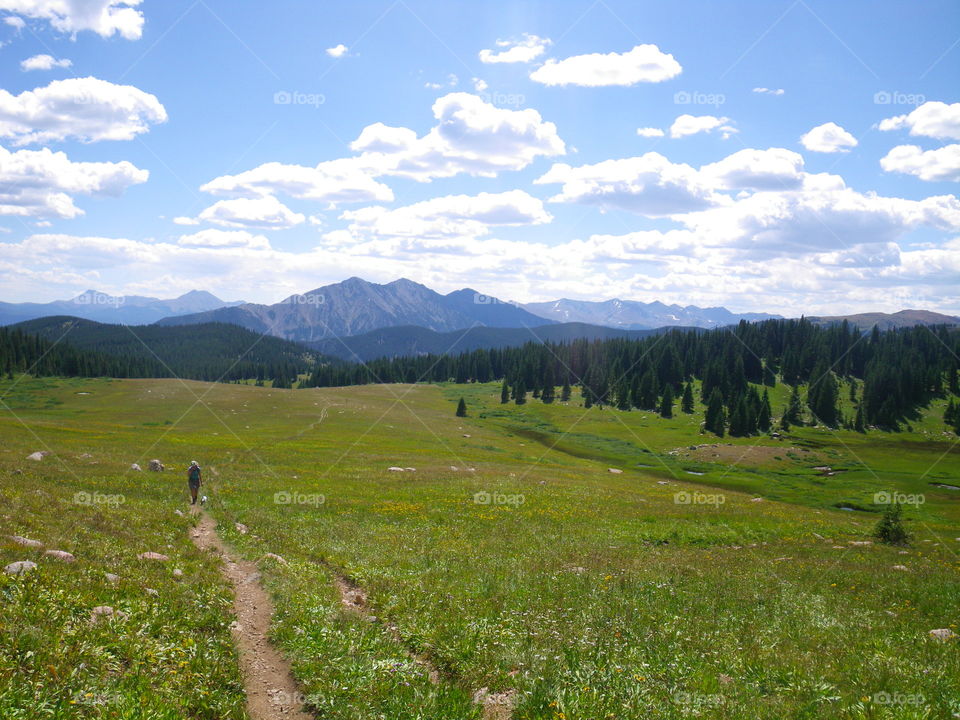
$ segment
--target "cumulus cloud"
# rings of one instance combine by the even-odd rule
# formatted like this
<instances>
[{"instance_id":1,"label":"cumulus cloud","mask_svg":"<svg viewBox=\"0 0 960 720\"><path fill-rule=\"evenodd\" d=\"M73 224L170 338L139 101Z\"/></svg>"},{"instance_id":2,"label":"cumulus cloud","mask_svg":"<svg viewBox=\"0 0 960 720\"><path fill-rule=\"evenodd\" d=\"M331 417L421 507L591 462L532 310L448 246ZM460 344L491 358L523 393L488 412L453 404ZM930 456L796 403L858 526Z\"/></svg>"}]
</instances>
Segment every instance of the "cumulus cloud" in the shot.
<instances>
[{"instance_id":1,"label":"cumulus cloud","mask_svg":"<svg viewBox=\"0 0 960 720\"><path fill-rule=\"evenodd\" d=\"M250 198L243 197L219 201L199 213L198 220L229 228L284 229L303 223L306 217L302 214L293 212L276 198L269 196Z\"/></svg>"},{"instance_id":2,"label":"cumulus cloud","mask_svg":"<svg viewBox=\"0 0 960 720\"><path fill-rule=\"evenodd\" d=\"M939 139L960 140L960 103L947 104L939 101L930 101L921 105L908 114L887 118L879 122L879 130L886 131L905 128L909 129L909 134L915 136L924 136Z\"/></svg>"},{"instance_id":3,"label":"cumulus cloud","mask_svg":"<svg viewBox=\"0 0 960 720\"><path fill-rule=\"evenodd\" d=\"M679 138L699 133L708 133L719 128L724 139L738 131L730 125L730 119L726 117L704 116L696 116L684 114L677 117L669 129L671 138Z\"/></svg>"},{"instance_id":4,"label":"cumulus cloud","mask_svg":"<svg viewBox=\"0 0 960 720\"><path fill-rule=\"evenodd\" d=\"M638 136L643 137L651 138L656 137L663 137L665 133L662 129L658 128L650 127L645 127L641 128L637 128L636 132Z\"/></svg>"},{"instance_id":5,"label":"cumulus cloud","mask_svg":"<svg viewBox=\"0 0 960 720\"><path fill-rule=\"evenodd\" d=\"M72 195L119 196L129 186L145 182L149 175L148 171L139 169L129 162L72 162L65 153L52 151L46 148L37 151L23 150L12 152L0 146L0 216L72 218L83 214L83 210L74 205Z\"/></svg>"},{"instance_id":6,"label":"cumulus cloud","mask_svg":"<svg viewBox=\"0 0 960 720\"><path fill-rule=\"evenodd\" d=\"M835 122L827 122L810 130L799 139L805 148L812 151L825 153L848 152L850 148L856 147L858 143L855 137Z\"/></svg>"},{"instance_id":7,"label":"cumulus cloud","mask_svg":"<svg viewBox=\"0 0 960 720\"><path fill-rule=\"evenodd\" d=\"M552 44L550 39L539 37L535 35L524 33L521 40L496 40L496 46L501 50L495 51L488 49L482 49L479 53L479 59L484 63L529 63L544 53L547 47Z\"/></svg>"},{"instance_id":8,"label":"cumulus cloud","mask_svg":"<svg viewBox=\"0 0 960 720\"><path fill-rule=\"evenodd\" d=\"M242 247L260 249L270 249L270 243L264 235L256 235L244 230L224 230L209 228L192 234L179 236L177 244L183 246L217 248L221 247L228 248Z\"/></svg>"},{"instance_id":9,"label":"cumulus cloud","mask_svg":"<svg viewBox=\"0 0 960 720\"><path fill-rule=\"evenodd\" d=\"M562 183L561 192L550 198L551 202L571 202L597 206L603 209L620 209L652 217L660 217L701 210L725 202L727 198L716 193L694 168L685 164L675 164L659 153L651 152L638 157L610 160L574 168L564 163L554 164L548 172L533 182L537 184Z\"/></svg>"},{"instance_id":10,"label":"cumulus cloud","mask_svg":"<svg viewBox=\"0 0 960 720\"><path fill-rule=\"evenodd\" d=\"M329 48L328 47L325 51L328 56L335 58L339 58L345 55L348 51L347 45L339 44L333 47Z\"/></svg>"},{"instance_id":11,"label":"cumulus cloud","mask_svg":"<svg viewBox=\"0 0 960 720\"><path fill-rule=\"evenodd\" d=\"M804 181L804 161L802 156L795 152L782 148L771 148L766 150L752 149L748 148L734 153L717 162L703 166L701 170L702 175L715 183L718 188L729 189L774 190L800 189Z\"/></svg>"},{"instance_id":12,"label":"cumulus cloud","mask_svg":"<svg viewBox=\"0 0 960 720\"><path fill-rule=\"evenodd\" d=\"M550 59L530 74L531 80L550 86L574 85L591 87L608 86L630 86L642 82L655 83L668 80L680 74L682 67L671 54L665 54L654 44L641 44L624 53L613 52L604 54L598 53L572 56L562 60Z\"/></svg>"},{"instance_id":13,"label":"cumulus cloud","mask_svg":"<svg viewBox=\"0 0 960 720\"><path fill-rule=\"evenodd\" d=\"M37 54L20 62L21 70L26 71L42 70L41 71L50 70L54 68L68 68L72 66L72 61L68 59L56 59L52 56L47 54Z\"/></svg>"},{"instance_id":14,"label":"cumulus cloud","mask_svg":"<svg viewBox=\"0 0 960 720\"><path fill-rule=\"evenodd\" d=\"M960 144L952 144L937 149L925 151L915 145L903 145L892 148L880 161L881 168L888 172L896 172L912 175L926 181L960 181Z\"/></svg>"},{"instance_id":15,"label":"cumulus cloud","mask_svg":"<svg viewBox=\"0 0 960 720\"><path fill-rule=\"evenodd\" d=\"M378 206L343 212L341 219L350 220L349 231L355 235L427 237L476 237L488 234L492 227L544 224L553 219L543 206L542 201L521 190L513 190L501 193L481 193L475 196L461 195L441 196L393 210Z\"/></svg>"},{"instance_id":16,"label":"cumulus cloud","mask_svg":"<svg viewBox=\"0 0 960 720\"><path fill-rule=\"evenodd\" d=\"M0 9L13 13L15 18L22 22L22 18L38 19L46 21L57 31L74 35L82 31L92 31L103 37L110 37L117 34L129 40L135 40L141 38L144 19L142 12L134 9L142 0L0 0Z\"/></svg>"},{"instance_id":17,"label":"cumulus cloud","mask_svg":"<svg viewBox=\"0 0 960 720\"><path fill-rule=\"evenodd\" d=\"M165 109L155 96L128 85L118 85L92 77L57 80L44 87L14 95L0 88L0 137L12 138L13 145L58 141L73 138L85 142L94 142L104 140L130 140L139 134L147 132L150 124L166 122L167 118Z\"/></svg>"}]
</instances>

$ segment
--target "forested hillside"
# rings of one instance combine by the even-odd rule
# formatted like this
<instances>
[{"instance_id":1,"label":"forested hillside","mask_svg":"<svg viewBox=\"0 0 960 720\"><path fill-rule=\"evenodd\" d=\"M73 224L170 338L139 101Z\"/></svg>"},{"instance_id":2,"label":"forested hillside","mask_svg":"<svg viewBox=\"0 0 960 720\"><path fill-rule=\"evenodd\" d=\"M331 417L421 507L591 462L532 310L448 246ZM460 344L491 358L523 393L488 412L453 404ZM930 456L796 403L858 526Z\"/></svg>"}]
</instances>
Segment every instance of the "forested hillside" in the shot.
<instances>
[{"instance_id":1,"label":"forested hillside","mask_svg":"<svg viewBox=\"0 0 960 720\"><path fill-rule=\"evenodd\" d=\"M693 413L695 392L705 405L705 428L717 434L749 435L803 422L865 430L869 427L895 431L933 397L958 392L959 329L944 327L913 327L881 332L876 329L865 335L848 323L822 327L802 319L769 321L704 332L676 330L643 339L577 340L566 343L531 343L518 348L486 349L453 356L432 355L374 361L365 365L318 366L306 384L324 386L377 382L452 381L459 383L503 380L502 401L526 402L528 392L543 402L553 402L559 386L561 399L568 399L573 385L579 385L584 405L611 405L622 410L637 408L669 415L676 411ZM771 408L765 389L779 382L793 386L792 397L786 408ZM850 418L841 415L839 393L846 392L858 409ZM947 419L955 426L956 412Z\"/></svg>"},{"instance_id":2,"label":"forested hillside","mask_svg":"<svg viewBox=\"0 0 960 720\"><path fill-rule=\"evenodd\" d=\"M111 325L69 317L59 316L30 321L8 328L0 328L0 366L6 372L28 372L38 375L137 377L179 377L188 379L229 381L251 379L273 381L275 387L289 387L299 374L311 372L315 361L314 353L295 343L268 336L262 336L238 326L216 323L172 327Z\"/></svg>"}]
</instances>

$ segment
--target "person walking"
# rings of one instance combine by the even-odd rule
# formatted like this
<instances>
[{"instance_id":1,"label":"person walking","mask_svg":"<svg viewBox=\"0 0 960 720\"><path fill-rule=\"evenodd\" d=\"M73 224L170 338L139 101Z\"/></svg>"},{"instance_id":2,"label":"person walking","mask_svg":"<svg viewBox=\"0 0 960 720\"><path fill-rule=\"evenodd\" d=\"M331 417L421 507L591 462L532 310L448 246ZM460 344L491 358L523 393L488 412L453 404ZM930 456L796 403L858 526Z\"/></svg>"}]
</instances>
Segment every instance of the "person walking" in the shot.
<instances>
[{"instance_id":1,"label":"person walking","mask_svg":"<svg viewBox=\"0 0 960 720\"><path fill-rule=\"evenodd\" d=\"M199 489L202 483L201 473L201 469L196 460L190 462L191 463L188 469L188 483L191 496L191 504L194 505L197 503L197 498Z\"/></svg>"}]
</instances>

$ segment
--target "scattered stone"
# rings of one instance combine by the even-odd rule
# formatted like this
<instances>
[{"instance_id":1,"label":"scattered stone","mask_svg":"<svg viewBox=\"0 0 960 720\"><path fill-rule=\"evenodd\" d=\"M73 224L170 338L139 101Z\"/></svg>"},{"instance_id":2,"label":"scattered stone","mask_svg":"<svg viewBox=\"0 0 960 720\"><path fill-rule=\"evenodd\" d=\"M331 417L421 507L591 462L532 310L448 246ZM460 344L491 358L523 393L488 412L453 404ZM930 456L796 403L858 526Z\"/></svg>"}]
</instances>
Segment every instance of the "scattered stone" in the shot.
<instances>
[{"instance_id":1,"label":"scattered stone","mask_svg":"<svg viewBox=\"0 0 960 720\"><path fill-rule=\"evenodd\" d=\"M456 466L450 466L450 470L453 471L458 471L458 467Z\"/></svg>"},{"instance_id":2,"label":"scattered stone","mask_svg":"<svg viewBox=\"0 0 960 720\"><path fill-rule=\"evenodd\" d=\"M831 547L834 549L843 549L843 550L847 549L846 546L835 545Z\"/></svg>"},{"instance_id":3,"label":"scattered stone","mask_svg":"<svg viewBox=\"0 0 960 720\"><path fill-rule=\"evenodd\" d=\"M140 553L137 557L142 560L166 561L170 560L168 556L163 554L151 551L147 551L149 552Z\"/></svg>"},{"instance_id":4,"label":"scattered stone","mask_svg":"<svg viewBox=\"0 0 960 720\"><path fill-rule=\"evenodd\" d=\"M133 471L142 471L142 469L137 463L133 463L132 465L131 463L130 470Z\"/></svg>"},{"instance_id":5,"label":"scattered stone","mask_svg":"<svg viewBox=\"0 0 960 720\"><path fill-rule=\"evenodd\" d=\"M613 468L608 468L608 472L614 474L622 474L623 471L621 469Z\"/></svg>"},{"instance_id":6,"label":"scattered stone","mask_svg":"<svg viewBox=\"0 0 960 720\"><path fill-rule=\"evenodd\" d=\"M18 561L8 564L4 569L5 573L13 575L20 575L36 568L37 567L36 563L28 560Z\"/></svg>"},{"instance_id":7,"label":"scattered stone","mask_svg":"<svg viewBox=\"0 0 960 720\"><path fill-rule=\"evenodd\" d=\"M473 703L483 706L483 720L509 720L515 703L516 690L509 690L497 693L491 693L487 687L483 687L475 692L473 696Z\"/></svg>"},{"instance_id":8,"label":"scattered stone","mask_svg":"<svg viewBox=\"0 0 960 720\"><path fill-rule=\"evenodd\" d=\"M175 509L174 511L178 516L183 517L184 515L184 513L179 509Z\"/></svg>"},{"instance_id":9,"label":"scattered stone","mask_svg":"<svg viewBox=\"0 0 960 720\"><path fill-rule=\"evenodd\" d=\"M27 456L27 460L28 459L39 462L50 453L48 451L39 451L31 454Z\"/></svg>"},{"instance_id":10,"label":"scattered stone","mask_svg":"<svg viewBox=\"0 0 960 720\"><path fill-rule=\"evenodd\" d=\"M180 579L183 577L183 573L182 569L179 568L175 568L172 573L175 578Z\"/></svg>"},{"instance_id":11,"label":"scattered stone","mask_svg":"<svg viewBox=\"0 0 960 720\"><path fill-rule=\"evenodd\" d=\"M92 457L93 456L89 453L83 453L77 457L79 458L77 459L88 459Z\"/></svg>"},{"instance_id":12,"label":"scattered stone","mask_svg":"<svg viewBox=\"0 0 960 720\"><path fill-rule=\"evenodd\" d=\"M898 552L898 554L905 555L909 555L910 553L911 552L904 550L902 550Z\"/></svg>"},{"instance_id":13,"label":"scattered stone","mask_svg":"<svg viewBox=\"0 0 960 720\"><path fill-rule=\"evenodd\" d=\"M114 617L121 619L125 619L128 615L121 611L115 611L113 607L104 605L94 607L91 612L90 621L93 624L97 624L102 619L108 619Z\"/></svg>"},{"instance_id":14,"label":"scattered stone","mask_svg":"<svg viewBox=\"0 0 960 720\"><path fill-rule=\"evenodd\" d=\"M18 475L22 474L22 470L20 469L16 469L12 471L13 476L14 475Z\"/></svg>"},{"instance_id":15,"label":"scattered stone","mask_svg":"<svg viewBox=\"0 0 960 720\"><path fill-rule=\"evenodd\" d=\"M244 524L238 522L234 524L236 529L239 533L244 535L248 533L248 527Z\"/></svg>"},{"instance_id":16,"label":"scattered stone","mask_svg":"<svg viewBox=\"0 0 960 720\"><path fill-rule=\"evenodd\" d=\"M909 571L909 568L906 566L898 564L899 565L893 565L892 568L893 570L904 571Z\"/></svg>"},{"instance_id":17,"label":"scattered stone","mask_svg":"<svg viewBox=\"0 0 960 720\"><path fill-rule=\"evenodd\" d=\"M46 550L44 554L45 555L64 562L74 562L76 559L74 555L66 551L58 550Z\"/></svg>"},{"instance_id":18,"label":"scattered stone","mask_svg":"<svg viewBox=\"0 0 960 720\"><path fill-rule=\"evenodd\" d=\"M270 559L281 564L286 565L287 561L280 556L274 553L267 553L262 557L265 559Z\"/></svg>"},{"instance_id":19,"label":"scattered stone","mask_svg":"<svg viewBox=\"0 0 960 720\"><path fill-rule=\"evenodd\" d=\"M145 588L145 592L149 595L154 596L159 596L159 592L155 589L151 588Z\"/></svg>"},{"instance_id":20,"label":"scattered stone","mask_svg":"<svg viewBox=\"0 0 960 720\"><path fill-rule=\"evenodd\" d=\"M105 579L109 582L114 584L120 581L119 575L112 573L105 573Z\"/></svg>"},{"instance_id":21,"label":"scattered stone","mask_svg":"<svg viewBox=\"0 0 960 720\"><path fill-rule=\"evenodd\" d=\"M395 472L403 472L405 468L394 466L392 466L387 468L388 471Z\"/></svg>"},{"instance_id":22,"label":"scattered stone","mask_svg":"<svg viewBox=\"0 0 960 720\"><path fill-rule=\"evenodd\" d=\"M469 438L472 436L469 434L464 433L463 436L465 438Z\"/></svg>"},{"instance_id":23,"label":"scattered stone","mask_svg":"<svg viewBox=\"0 0 960 720\"><path fill-rule=\"evenodd\" d=\"M415 472L416 470L416 468L411 467L407 467L403 469L408 472Z\"/></svg>"},{"instance_id":24,"label":"scattered stone","mask_svg":"<svg viewBox=\"0 0 960 720\"><path fill-rule=\"evenodd\" d=\"M753 497L755 498L751 498L750 502L761 502L765 499L761 497Z\"/></svg>"},{"instance_id":25,"label":"scattered stone","mask_svg":"<svg viewBox=\"0 0 960 720\"><path fill-rule=\"evenodd\" d=\"M667 485L670 484L669 481L657 481L657 484L663 485Z\"/></svg>"},{"instance_id":26,"label":"scattered stone","mask_svg":"<svg viewBox=\"0 0 960 720\"><path fill-rule=\"evenodd\" d=\"M869 546L873 544L873 542L871 541L849 541L848 545L855 546Z\"/></svg>"},{"instance_id":27,"label":"scattered stone","mask_svg":"<svg viewBox=\"0 0 960 720\"><path fill-rule=\"evenodd\" d=\"M159 459L153 459L149 461L148 469L153 472L159 472L164 471L165 467Z\"/></svg>"},{"instance_id":28,"label":"scattered stone","mask_svg":"<svg viewBox=\"0 0 960 720\"><path fill-rule=\"evenodd\" d=\"M929 631L929 635L936 640L946 641L950 640L958 636L950 628L941 628L939 629L934 629Z\"/></svg>"},{"instance_id":29,"label":"scattered stone","mask_svg":"<svg viewBox=\"0 0 960 720\"><path fill-rule=\"evenodd\" d=\"M43 547L43 544L39 541L34 540L18 535L9 536L9 539L16 544L26 547L39 548Z\"/></svg>"}]
</instances>

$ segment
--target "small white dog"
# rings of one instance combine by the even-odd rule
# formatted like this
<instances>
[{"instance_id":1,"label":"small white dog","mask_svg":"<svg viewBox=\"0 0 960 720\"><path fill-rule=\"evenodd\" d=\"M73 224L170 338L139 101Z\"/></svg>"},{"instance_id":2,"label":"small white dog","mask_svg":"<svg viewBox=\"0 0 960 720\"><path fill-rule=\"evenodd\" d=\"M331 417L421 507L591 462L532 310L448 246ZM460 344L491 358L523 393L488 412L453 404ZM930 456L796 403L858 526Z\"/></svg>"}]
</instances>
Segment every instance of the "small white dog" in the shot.
<instances>
[{"instance_id":1,"label":"small white dog","mask_svg":"<svg viewBox=\"0 0 960 720\"><path fill-rule=\"evenodd\" d=\"M203 505L205 505L208 499L206 495L205 495L201 497L200 502Z\"/></svg>"}]
</instances>

